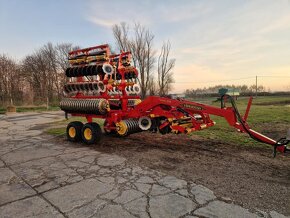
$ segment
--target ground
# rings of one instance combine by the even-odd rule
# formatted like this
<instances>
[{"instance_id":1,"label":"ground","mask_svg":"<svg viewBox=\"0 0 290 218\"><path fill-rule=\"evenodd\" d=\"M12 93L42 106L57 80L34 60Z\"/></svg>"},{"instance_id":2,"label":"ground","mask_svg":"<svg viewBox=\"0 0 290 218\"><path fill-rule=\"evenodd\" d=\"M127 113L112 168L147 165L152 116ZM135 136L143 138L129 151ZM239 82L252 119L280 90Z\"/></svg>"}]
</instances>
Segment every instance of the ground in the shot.
<instances>
[{"instance_id":1,"label":"ground","mask_svg":"<svg viewBox=\"0 0 290 218\"><path fill-rule=\"evenodd\" d=\"M168 135L163 136L147 133L139 133L121 139L113 136L105 137L98 146L87 146L80 143L71 143L66 141L64 136L52 136L43 133L43 128L47 127L46 123L62 119L62 112L47 112L45 113L26 113L0 117L0 217L117 217L151 217L283 217L290 214L289 189L290 191L289 157L280 154L273 160L270 149L243 147L218 141L206 140L200 136Z\"/></svg>"}]
</instances>

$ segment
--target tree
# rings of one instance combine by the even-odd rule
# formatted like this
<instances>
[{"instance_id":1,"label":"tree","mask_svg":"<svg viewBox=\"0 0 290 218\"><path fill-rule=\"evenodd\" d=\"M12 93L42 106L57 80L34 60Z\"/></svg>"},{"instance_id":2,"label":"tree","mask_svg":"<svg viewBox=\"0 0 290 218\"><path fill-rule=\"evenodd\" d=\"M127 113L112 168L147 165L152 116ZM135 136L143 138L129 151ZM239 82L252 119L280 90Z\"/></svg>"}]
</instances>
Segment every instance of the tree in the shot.
<instances>
[{"instance_id":1,"label":"tree","mask_svg":"<svg viewBox=\"0 0 290 218\"><path fill-rule=\"evenodd\" d=\"M18 63L14 60L6 55L2 54L4 55L0 55L0 97L1 105L4 105L18 103L22 100L23 88L22 84L23 84L22 78L20 74L20 71Z\"/></svg>"},{"instance_id":2,"label":"tree","mask_svg":"<svg viewBox=\"0 0 290 218\"><path fill-rule=\"evenodd\" d=\"M163 43L160 54L158 60L158 81L159 95L162 96L168 94L168 93L171 89L172 88L171 85L173 82L173 73L172 71L175 65L175 59L169 59L170 49L171 51L171 45L169 41Z\"/></svg>"},{"instance_id":3,"label":"tree","mask_svg":"<svg viewBox=\"0 0 290 218\"><path fill-rule=\"evenodd\" d=\"M129 26L124 22L123 22L119 24L121 25L114 25L112 29L113 30L113 34L116 41L116 44L120 52L121 51L129 51L131 49L130 46L130 40L128 34L129 30Z\"/></svg>"},{"instance_id":4,"label":"tree","mask_svg":"<svg viewBox=\"0 0 290 218\"><path fill-rule=\"evenodd\" d=\"M249 92L253 93L256 92L256 84L255 86L254 84L249 87Z\"/></svg>"},{"instance_id":5,"label":"tree","mask_svg":"<svg viewBox=\"0 0 290 218\"><path fill-rule=\"evenodd\" d=\"M34 100L35 100L41 103L47 103L55 101L59 101L62 95L62 86L66 83L67 79L65 75L65 69L69 66L68 59L68 52L75 48L70 44L67 43L59 44L55 46L51 43L47 43L47 44L43 46L30 55L26 56L22 62L22 72L30 86L34 95Z\"/></svg>"},{"instance_id":6,"label":"tree","mask_svg":"<svg viewBox=\"0 0 290 218\"><path fill-rule=\"evenodd\" d=\"M48 66L42 52L39 50L32 54L25 57L22 63L22 68L23 76L24 74L26 80L30 85L31 86L34 98L37 102L44 102L45 100L48 96L48 84L47 80L48 74Z\"/></svg>"},{"instance_id":7,"label":"tree","mask_svg":"<svg viewBox=\"0 0 290 218\"><path fill-rule=\"evenodd\" d=\"M73 46L73 44L69 43L60 43L62 44L57 44L54 48L56 52L56 62L58 70L58 84L60 88L61 86L61 90L58 90L58 95L60 99L62 88L68 80L68 79L65 74L66 69L70 66L68 60L68 54L70 51L80 49L80 47L78 46Z\"/></svg>"},{"instance_id":8,"label":"tree","mask_svg":"<svg viewBox=\"0 0 290 218\"><path fill-rule=\"evenodd\" d=\"M149 90L148 94L151 95L157 95L158 93L158 89L157 84L154 77L152 76L149 81L148 88L149 86Z\"/></svg>"},{"instance_id":9,"label":"tree","mask_svg":"<svg viewBox=\"0 0 290 218\"><path fill-rule=\"evenodd\" d=\"M134 66L138 69L140 77L138 81L140 85L141 89L141 97L144 98L149 90L149 81L153 74L152 73L155 61L155 51L153 48L153 43L154 35L147 29L143 26L139 24L135 24L133 31L134 35L130 39L128 33L129 27L126 23L122 23L119 25L114 25L112 29L118 47L120 51L131 51L133 58L133 62Z\"/></svg>"},{"instance_id":10,"label":"tree","mask_svg":"<svg viewBox=\"0 0 290 218\"><path fill-rule=\"evenodd\" d=\"M266 87L262 85L260 85L257 87L257 91L260 92L265 92L266 91Z\"/></svg>"}]
</instances>

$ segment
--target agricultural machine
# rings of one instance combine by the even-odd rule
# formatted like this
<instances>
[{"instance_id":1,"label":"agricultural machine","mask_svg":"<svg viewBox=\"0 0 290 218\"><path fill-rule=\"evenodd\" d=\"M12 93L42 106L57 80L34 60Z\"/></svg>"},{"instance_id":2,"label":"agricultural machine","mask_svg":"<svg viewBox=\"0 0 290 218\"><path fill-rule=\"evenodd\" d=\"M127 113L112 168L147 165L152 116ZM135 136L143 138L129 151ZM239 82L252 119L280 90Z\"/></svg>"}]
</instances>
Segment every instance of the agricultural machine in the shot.
<instances>
[{"instance_id":1,"label":"agricultural machine","mask_svg":"<svg viewBox=\"0 0 290 218\"><path fill-rule=\"evenodd\" d=\"M93 121L94 117L104 119L104 132L107 134L115 134L120 136L124 136L143 131L150 131L163 134L172 133L188 133L204 129L215 125L215 122L211 119L209 115L217 115L225 118L229 125L237 129L238 131L246 133L255 140L272 145L274 148L274 155L278 151L283 153L289 150L286 146L290 140L290 136L276 141L261 134L251 129L247 123L247 119L252 101L250 97L245 115L241 116L232 97L228 95L224 95L221 99L221 108L211 106L189 101L184 99L173 99L168 97L150 96L142 101L139 94L141 90L138 84L138 70L131 63L132 56L130 52L122 52L119 54L111 54L108 44L92 47L69 52L69 60L70 66L66 70L66 75L70 80L64 87L64 97L60 104L60 108L68 115L85 117L87 121L86 125L76 120L67 125L67 137L69 141L82 141L87 144L93 144L98 142L103 134L99 124ZM230 107L226 107L226 102L231 104Z\"/></svg>"}]
</instances>

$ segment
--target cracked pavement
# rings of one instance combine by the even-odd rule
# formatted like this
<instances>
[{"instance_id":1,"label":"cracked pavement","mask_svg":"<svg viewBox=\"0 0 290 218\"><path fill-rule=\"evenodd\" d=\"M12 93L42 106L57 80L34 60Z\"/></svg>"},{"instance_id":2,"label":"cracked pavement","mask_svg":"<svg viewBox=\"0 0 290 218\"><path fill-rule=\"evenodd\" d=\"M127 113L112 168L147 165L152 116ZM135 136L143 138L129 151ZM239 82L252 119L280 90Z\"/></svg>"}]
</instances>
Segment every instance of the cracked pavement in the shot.
<instances>
[{"instance_id":1,"label":"cracked pavement","mask_svg":"<svg viewBox=\"0 0 290 218\"><path fill-rule=\"evenodd\" d=\"M253 211L234 204L225 198L217 198L213 191L203 186L168 175L143 167L129 164L125 158L112 154L102 153L80 143L76 144L68 142L57 144L53 142L53 136L43 135L39 125L63 119L63 114L59 112L47 112L43 113L30 113L16 114L0 117L0 217L139 217L143 218L152 217L187 217L257 217L282 218L286 216L273 211L267 213L258 209Z\"/></svg>"}]
</instances>

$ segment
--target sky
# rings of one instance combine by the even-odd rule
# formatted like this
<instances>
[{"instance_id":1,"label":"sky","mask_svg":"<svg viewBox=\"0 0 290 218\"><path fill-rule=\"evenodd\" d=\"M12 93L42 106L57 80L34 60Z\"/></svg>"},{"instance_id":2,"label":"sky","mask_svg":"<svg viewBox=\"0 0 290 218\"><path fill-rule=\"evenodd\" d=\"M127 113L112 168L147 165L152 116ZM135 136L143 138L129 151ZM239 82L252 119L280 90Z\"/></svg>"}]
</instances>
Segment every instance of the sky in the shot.
<instances>
[{"instance_id":1,"label":"sky","mask_svg":"<svg viewBox=\"0 0 290 218\"><path fill-rule=\"evenodd\" d=\"M290 0L178 0L144 0L140 1L128 0L94 0L52 0L48 1L42 0L0 0L0 54L4 53L18 60L31 53L48 42L57 43L67 42L84 47L107 43L115 46L112 30L112 25L124 22L132 26L136 23L141 23L155 35L154 46L158 54L163 42L169 40L171 44L171 58L176 59L176 65L174 69L174 88L172 92L181 93L186 89L199 88L221 84L250 85L255 84L255 76L258 76L258 85L263 85L272 91L285 90L290 90Z\"/></svg>"}]
</instances>

